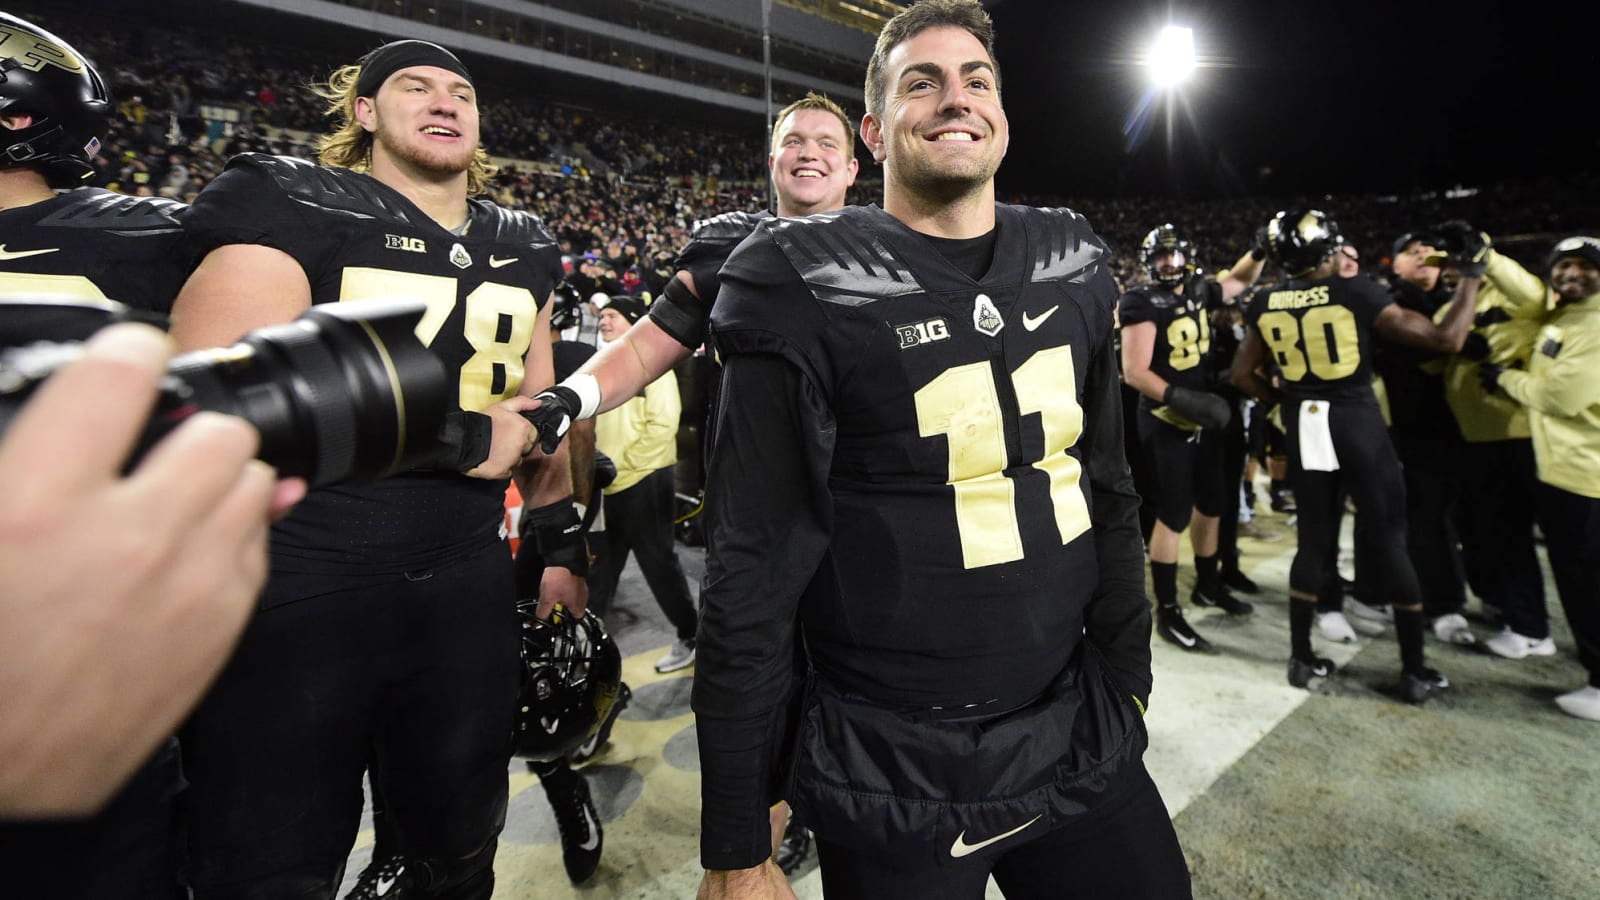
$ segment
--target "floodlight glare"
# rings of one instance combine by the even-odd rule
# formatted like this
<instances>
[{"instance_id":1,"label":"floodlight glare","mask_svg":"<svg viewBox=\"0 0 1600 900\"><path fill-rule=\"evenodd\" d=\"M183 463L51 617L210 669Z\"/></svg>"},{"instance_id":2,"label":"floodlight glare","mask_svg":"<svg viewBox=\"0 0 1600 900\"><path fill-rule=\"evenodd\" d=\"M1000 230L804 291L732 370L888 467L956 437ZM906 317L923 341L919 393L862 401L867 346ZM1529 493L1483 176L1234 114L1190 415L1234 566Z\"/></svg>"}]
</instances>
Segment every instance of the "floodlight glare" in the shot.
<instances>
[{"instance_id":1,"label":"floodlight glare","mask_svg":"<svg viewBox=\"0 0 1600 900\"><path fill-rule=\"evenodd\" d=\"M1169 25L1163 28L1152 47L1147 61L1152 79L1157 86L1172 87L1187 79L1195 68L1193 32L1190 28Z\"/></svg>"}]
</instances>

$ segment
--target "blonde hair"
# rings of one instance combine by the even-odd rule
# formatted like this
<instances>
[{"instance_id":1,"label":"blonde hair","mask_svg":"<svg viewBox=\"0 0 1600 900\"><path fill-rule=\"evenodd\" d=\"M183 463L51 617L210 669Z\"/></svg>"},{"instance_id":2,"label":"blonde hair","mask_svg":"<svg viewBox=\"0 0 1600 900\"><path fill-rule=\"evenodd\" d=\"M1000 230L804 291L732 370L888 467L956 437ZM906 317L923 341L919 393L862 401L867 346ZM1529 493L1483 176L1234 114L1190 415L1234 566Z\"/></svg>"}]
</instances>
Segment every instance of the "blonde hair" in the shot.
<instances>
[{"instance_id":1,"label":"blonde hair","mask_svg":"<svg viewBox=\"0 0 1600 900\"><path fill-rule=\"evenodd\" d=\"M322 164L364 172L370 172L373 141L373 134L364 129L355 116L356 88L361 71L360 65L348 65L335 70L324 83L313 83L309 89L327 102L323 115L339 122L339 128L320 137L318 157ZM467 170L469 194L480 194L487 190L489 180L496 171L481 145L475 152Z\"/></svg>"},{"instance_id":2,"label":"blonde hair","mask_svg":"<svg viewBox=\"0 0 1600 900\"><path fill-rule=\"evenodd\" d=\"M855 159L855 137L851 123L845 111L841 106L824 95L809 90L805 96L783 108L774 120L773 147L770 151L776 153L776 145L782 135L777 129L789 116L799 111L812 110L819 110L831 113L839 119L843 126L845 138L845 143L842 149L847 159Z\"/></svg>"}]
</instances>

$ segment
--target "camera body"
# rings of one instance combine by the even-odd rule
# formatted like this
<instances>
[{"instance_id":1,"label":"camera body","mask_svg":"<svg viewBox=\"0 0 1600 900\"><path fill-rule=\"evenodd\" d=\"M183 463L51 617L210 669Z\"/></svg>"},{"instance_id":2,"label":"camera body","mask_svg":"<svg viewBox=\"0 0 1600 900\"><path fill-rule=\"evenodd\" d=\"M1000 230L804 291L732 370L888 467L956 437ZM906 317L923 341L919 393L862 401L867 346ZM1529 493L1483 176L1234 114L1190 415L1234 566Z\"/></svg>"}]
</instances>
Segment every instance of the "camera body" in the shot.
<instances>
[{"instance_id":1,"label":"camera body","mask_svg":"<svg viewBox=\"0 0 1600 900\"><path fill-rule=\"evenodd\" d=\"M150 421L127 464L131 467L158 440L198 410L209 410L241 416L256 426L262 438L258 456L286 476L303 476L311 487L374 479L429 463L438 453L438 431L451 401L445 366L416 338L414 330L426 307L420 300L378 299L313 307L295 321L252 331L231 347L192 352L172 358ZM40 297L0 299L0 434L40 382L81 355L80 342L100 328L118 321L160 321L114 302Z\"/></svg>"}]
</instances>

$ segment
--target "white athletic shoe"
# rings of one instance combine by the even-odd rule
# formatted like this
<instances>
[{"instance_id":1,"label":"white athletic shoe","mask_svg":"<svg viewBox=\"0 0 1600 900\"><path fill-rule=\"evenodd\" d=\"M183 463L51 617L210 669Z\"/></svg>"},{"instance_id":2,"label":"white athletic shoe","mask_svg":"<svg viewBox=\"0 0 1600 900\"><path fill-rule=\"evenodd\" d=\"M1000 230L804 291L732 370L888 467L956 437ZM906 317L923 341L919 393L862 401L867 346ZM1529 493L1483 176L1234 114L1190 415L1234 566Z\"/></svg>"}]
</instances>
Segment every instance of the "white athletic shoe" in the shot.
<instances>
[{"instance_id":1,"label":"white athletic shoe","mask_svg":"<svg viewBox=\"0 0 1600 900\"><path fill-rule=\"evenodd\" d=\"M1351 625L1342 612L1338 611L1316 613L1317 624L1322 637L1326 640L1343 643L1354 643L1358 637Z\"/></svg>"},{"instance_id":2,"label":"white athletic shoe","mask_svg":"<svg viewBox=\"0 0 1600 900\"><path fill-rule=\"evenodd\" d=\"M1556 652L1555 644L1550 637L1535 639L1517 633L1509 627L1504 627L1501 632L1486 640L1485 645L1489 650L1499 656L1509 659L1521 659L1531 656L1553 656Z\"/></svg>"},{"instance_id":3,"label":"white athletic shoe","mask_svg":"<svg viewBox=\"0 0 1600 900\"><path fill-rule=\"evenodd\" d=\"M1593 721L1600 721L1600 689L1590 684L1577 690L1555 697L1555 703L1563 711L1572 716Z\"/></svg>"},{"instance_id":4,"label":"white athletic shoe","mask_svg":"<svg viewBox=\"0 0 1600 900\"><path fill-rule=\"evenodd\" d=\"M695 645L693 639L674 643L667 653L656 662L654 667L657 672L663 674L680 670L688 667L695 662Z\"/></svg>"},{"instance_id":5,"label":"white athletic shoe","mask_svg":"<svg viewBox=\"0 0 1600 900\"><path fill-rule=\"evenodd\" d=\"M1370 606L1354 598L1350 598L1345 601L1346 606L1352 614L1361 619L1386 624L1392 624L1394 620L1392 609L1388 606Z\"/></svg>"},{"instance_id":6,"label":"white athletic shoe","mask_svg":"<svg viewBox=\"0 0 1600 900\"><path fill-rule=\"evenodd\" d=\"M1438 617L1432 621L1432 629L1435 635L1439 640L1456 645L1470 645L1475 643L1476 639L1465 618L1457 612Z\"/></svg>"}]
</instances>

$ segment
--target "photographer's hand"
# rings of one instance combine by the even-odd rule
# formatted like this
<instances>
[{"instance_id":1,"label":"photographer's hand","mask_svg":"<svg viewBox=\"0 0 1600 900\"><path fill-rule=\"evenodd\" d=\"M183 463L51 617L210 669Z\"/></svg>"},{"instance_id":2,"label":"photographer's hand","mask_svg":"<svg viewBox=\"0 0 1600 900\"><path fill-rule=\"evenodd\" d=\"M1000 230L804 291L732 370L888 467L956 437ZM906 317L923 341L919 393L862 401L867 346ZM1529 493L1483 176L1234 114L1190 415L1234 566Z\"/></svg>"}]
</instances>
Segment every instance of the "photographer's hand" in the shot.
<instances>
[{"instance_id":1,"label":"photographer's hand","mask_svg":"<svg viewBox=\"0 0 1600 900\"><path fill-rule=\"evenodd\" d=\"M84 358L53 375L21 409L0 441L0 483L8 498L0 510L0 700L0 816L84 815L97 809L187 713L225 661L250 614L266 576L268 524L304 494L302 481L279 481L270 467L254 459L259 437L245 421L204 411L193 416L157 444L129 476L120 471L149 416L171 344L160 332L144 326L120 325L104 330L86 345Z\"/></svg>"}]
</instances>

